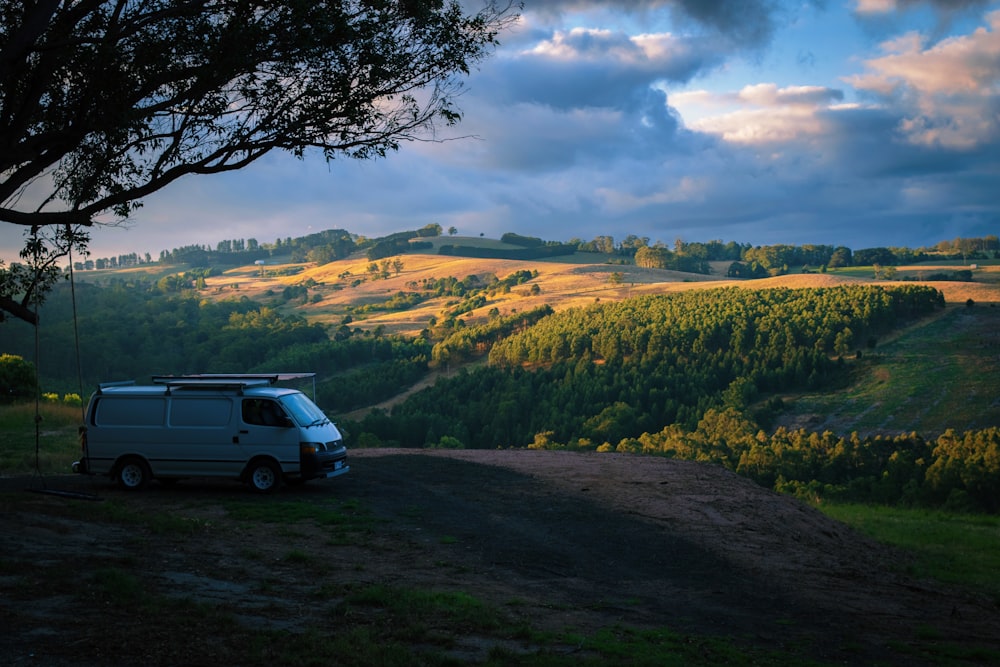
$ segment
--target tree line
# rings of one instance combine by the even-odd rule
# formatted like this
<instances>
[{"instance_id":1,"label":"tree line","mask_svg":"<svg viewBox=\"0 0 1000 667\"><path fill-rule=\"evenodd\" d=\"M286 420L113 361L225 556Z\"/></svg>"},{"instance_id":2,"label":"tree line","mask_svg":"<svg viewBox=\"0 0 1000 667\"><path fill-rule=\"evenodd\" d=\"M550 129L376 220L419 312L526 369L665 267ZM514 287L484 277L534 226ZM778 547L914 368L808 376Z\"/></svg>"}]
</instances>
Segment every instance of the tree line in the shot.
<instances>
[{"instance_id":1,"label":"tree line","mask_svg":"<svg viewBox=\"0 0 1000 667\"><path fill-rule=\"evenodd\" d=\"M927 261L932 258L988 259L1000 256L1000 243L995 236L963 238L940 242L931 248L879 247L853 250L845 246L807 244L799 245L759 245L716 240L705 242L686 242L678 238L671 248L659 241L651 243L649 238L629 235L617 243L612 236L602 235L588 241L573 239L564 243L507 232L500 237L503 242L520 247L516 250L444 244L438 248L437 254L485 258L524 259L543 259L580 252L608 254L638 266L704 274L710 273L709 261L731 261L727 274L736 278L761 278L799 268L822 270L856 266L888 267ZM369 239L342 229L332 229L300 237L277 238L273 243L261 243L254 239L226 239L214 245L189 245L159 252L159 262L194 266L239 265L281 256L294 262L331 263L363 250L370 261L408 253L432 251L432 244L422 239L440 236L443 230L440 224L432 223L417 229ZM142 256L136 253L74 262L74 270L113 269L152 263L149 252Z\"/></svg>"},{"instance_id":2,"label":"tree line","mask_svg":"<svg viewBox=\"0 0 1000 667\"><path fill-rule=\"evenodd\" d=\"M934 438L926 438L914 432L895 435L860 436L857 432L846 435L780 427L769 434L735 408L710 409L692 431L673 423L656 432L601 445L597 450L663 456L718 464L774 490L814 501L819 499L899 505L941 507L955 511L1000 512L1000 427L960 432L950 429ZM544 442L537 447L564 448Z\"/></svg>"}]
</instances>

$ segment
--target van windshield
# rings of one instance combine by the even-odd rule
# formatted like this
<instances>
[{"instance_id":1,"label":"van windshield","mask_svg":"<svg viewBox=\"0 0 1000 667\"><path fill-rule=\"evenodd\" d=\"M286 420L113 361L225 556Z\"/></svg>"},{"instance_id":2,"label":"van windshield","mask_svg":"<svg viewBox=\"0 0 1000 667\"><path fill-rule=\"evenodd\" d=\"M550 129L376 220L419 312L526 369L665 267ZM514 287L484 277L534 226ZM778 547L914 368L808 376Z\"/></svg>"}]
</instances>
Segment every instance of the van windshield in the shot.
<instances>
[{"instance_id":1,"label":"van windshield","mask_svg":"<svg viewBox=\"0 0 1000 667\"><path fill-rule=\"evenodd\" d=\"M323 424L329 422L328 418L325 415L310 399L301 393L295 393L286 395L281 397L280 401L285 408L290 412L293 418L299 425L306 426Z\"/></svg>"}]
</instances>

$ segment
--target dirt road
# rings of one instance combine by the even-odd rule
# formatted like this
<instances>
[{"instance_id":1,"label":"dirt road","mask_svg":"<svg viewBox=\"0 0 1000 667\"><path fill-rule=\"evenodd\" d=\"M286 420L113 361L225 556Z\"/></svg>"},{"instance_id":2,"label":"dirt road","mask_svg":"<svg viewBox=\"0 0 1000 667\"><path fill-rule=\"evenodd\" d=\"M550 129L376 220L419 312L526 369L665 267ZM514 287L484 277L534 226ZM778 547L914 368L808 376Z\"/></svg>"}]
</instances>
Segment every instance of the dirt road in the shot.
<instances>
[{"instance_id":1,"label":"dirt road","mask_svg":"<svg viewBox=\"0 0 1000 667\"><path fill-rule=\"evenodd\" d=\"M614 626L663 627L694 636L723 635L748 646L783 649L793 645L816 659L838 663L919 663L924 647L941 641L1000 650L1000 612L993 601L906 576L906 559L794 500L773 493L717 467L659 458L535 451L442 451L352 450L349 475L280 491L275 497L257 497L235 482L184 482L170 487L153 484L137 495L120 492L105 481L82 478L46 480L47 487L96 493L102 504L23 491L39 480L6 479L2 481L0 597L0 662L11 665L209 664L213 649L195 635L182 646L149 636L139 620L122 613L105 597L74 594L73 585L110 566L135 574L147 590L231 609L240 627L293 628L328 622L330 605L317 603L317 591L372 584L463 591L489 603L514 608L532 628L583 633ZM234 508L249 506L259 511L291 501L361 509L370 520L363 539L329 540L330 527L302 521L239 521ZM455 638L461 660L480 661L488 648L470 638ZM112 519L115 513L150 517L149 523ZM156 515L173 516L172 528L156 530ZM318 580L315 570L295 563L323 563Z\"/></svg>"}]
</instances>

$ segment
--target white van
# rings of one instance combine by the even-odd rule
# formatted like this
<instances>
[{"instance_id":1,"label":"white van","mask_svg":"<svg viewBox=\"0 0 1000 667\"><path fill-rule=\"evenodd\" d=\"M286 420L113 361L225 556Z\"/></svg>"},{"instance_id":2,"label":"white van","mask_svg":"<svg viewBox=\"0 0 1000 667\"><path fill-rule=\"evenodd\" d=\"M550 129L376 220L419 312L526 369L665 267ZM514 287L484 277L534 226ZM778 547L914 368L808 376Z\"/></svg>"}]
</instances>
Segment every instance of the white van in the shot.
<instances>
[{"instance_id":1,"label":"white van","mask_svg":"<svg viewBox=\"0 0 1000 667\"><path fill-rule=\"evenodd\" d=\"M283 481L291 483L338 476L349 471L341 432L307 396L298 390L273 386L277 381L308 376L304 374L244 375L214 375L155 376L151 386L138 386L131 382L102 384L90 399L86 415L86 426L81 435L82 459L72 465L76 473L108 475L127 490L141 489L150 479L169 481L192 477L227 477L243 481L260 493L273 492Z\"/></svg>"}]
</instances>

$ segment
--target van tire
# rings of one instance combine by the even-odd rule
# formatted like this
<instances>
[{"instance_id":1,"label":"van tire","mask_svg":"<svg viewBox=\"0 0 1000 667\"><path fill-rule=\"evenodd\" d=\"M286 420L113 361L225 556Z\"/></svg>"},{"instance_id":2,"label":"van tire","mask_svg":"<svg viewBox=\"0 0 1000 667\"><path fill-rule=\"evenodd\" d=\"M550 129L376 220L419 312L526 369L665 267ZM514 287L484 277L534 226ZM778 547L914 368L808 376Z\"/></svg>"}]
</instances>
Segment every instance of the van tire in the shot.
<instances>
[{"instance_id":1,"label":"van tire","mask_svg":"<svg viewBox=\"0 0 1000 667\"><path fill-rule=\"evenodd\" d=\"M245 473L245 480L255 492L265 494L274 492L280 485L282 478L282 474L280 468L273 460L261 458L253 461L249 464Z\"/></svg>"},{"instance_id":2,"label":"van tire","mask_svg":"<svg viewBox=\"0 0 1000 667\"><path fill-rule=\"evenodd\" d=\"M152 477L149 465L141 458L133 456L121 460L117 467L116 478L119 486L128 491L137 491L143 489Z\"/></svg>"}]
</instances>

